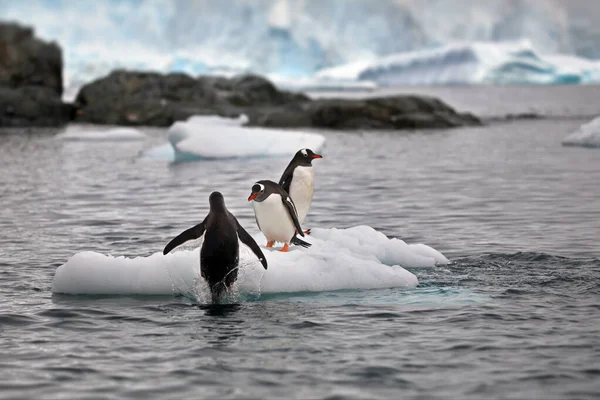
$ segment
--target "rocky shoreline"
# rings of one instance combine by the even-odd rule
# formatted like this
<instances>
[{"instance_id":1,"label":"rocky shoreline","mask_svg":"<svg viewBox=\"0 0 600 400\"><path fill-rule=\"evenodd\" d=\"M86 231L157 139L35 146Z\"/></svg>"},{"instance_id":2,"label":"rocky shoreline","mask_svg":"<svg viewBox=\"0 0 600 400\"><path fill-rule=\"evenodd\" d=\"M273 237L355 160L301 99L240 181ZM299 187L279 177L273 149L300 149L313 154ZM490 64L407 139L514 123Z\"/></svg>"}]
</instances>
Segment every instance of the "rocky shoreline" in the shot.
<instances>
[{"instance_id":1,"label":"rocky shoreline","mask_svg":"<svg viewBox=\"0 0 600 400\"><path fill-rule=\"evenodd\" d=\"M33 29L13 24L0 24L0 127L45 126L54 126L63 125L71 120L71 106L62 102L61 97L63 92L62 73L63 63L61 48L56 43L47 43L35 38Z\"/></svg>"},{"instance_id":2,"label":"rocky shoreline","mask_svg":"<svg viewBox=\"0 0 600 400\"><path fill-rule=\"evenodd\" d=\"M435 97L406 95L361 99L312 99L304 94L279 90L267 79L254 75L243 75L230 78L203 76L196 78L180 73L163 74L147 72L117 70L82 87L72 104L62 103L62 52L57 44L44 42L34 37L32 29L13 24L0 24L0 127L13 126L59 126L70 122L136 126L169 126L176 121L184 120L193 115L215 115L235 117L245 113L249 118L249 125L269 127L302 127L336 129L421 129L481 125L480 119L471 114L458 112Z\"/></svg>"}]
</instances>

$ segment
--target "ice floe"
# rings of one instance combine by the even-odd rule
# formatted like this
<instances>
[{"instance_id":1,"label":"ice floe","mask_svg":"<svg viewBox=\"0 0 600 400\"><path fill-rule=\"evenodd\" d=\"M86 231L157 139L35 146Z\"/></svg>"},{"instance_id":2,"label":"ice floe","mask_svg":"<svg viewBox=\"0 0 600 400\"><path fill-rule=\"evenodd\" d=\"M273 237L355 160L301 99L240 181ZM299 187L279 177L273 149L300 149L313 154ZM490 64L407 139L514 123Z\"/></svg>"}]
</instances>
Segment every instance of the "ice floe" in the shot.
<instances>
[{"instance_id":1,"label":"ice floe","mask_svg":"<svg viewBox=\"0 0 600 400\"><path fill-rule=\"evenodd\" d=\"M240 245L240 271L236 287L239 293L255 295L262 293L303 292L316 292L349 289L410 288L418 286L418 279L409 269L428 267L447 264L448 260L437 250L422 244L407 244L398 239L390 239L367 225L344 229L325 229L315 228L306 239L314 245L308 249L293 246L290 252L284 253L263 247L265 240L260 232L253 236L262 247L270 267L265 271L256 258L244 245ZM197 293L203 281L199 276L199 248L163 255L159 252L146 257L116 257L88 251L77 253L56 270L52 288L55 293L73 294L134 295L187 295Z\"/></svg>"},{"instance_id":2,"label":"ice floe","mask_svg":"<svg viewBox=\"0 0 600 400\"><path fill-rule=\"evenodd\" d=\"M271 129L243 126L247 121L247 117L243 115L236 119L225 118L214 116L194 116L185 121L176 122L168 129L168 139L169 145L158 146L144 151L143 156L151 158L169 159L176 162L209 159L262 157L270 157L294 154L298 149L306 147L317 151L321 150L325 142L325 137L319 134L306 132L277 129Z\"/></svg>"},{"instance_id":3,"label":"ice floe","mask_svg":"<svg viewBox=\"0 0 600 400\"><path fill-rule=\"evenodd\" d=\"M70 125L62 132L56 135L56 139L75 141L122 141L143 140L147 138L146 134L138 129L125 127L111 128L78 125Z\"/></svg>"}]
</instances>

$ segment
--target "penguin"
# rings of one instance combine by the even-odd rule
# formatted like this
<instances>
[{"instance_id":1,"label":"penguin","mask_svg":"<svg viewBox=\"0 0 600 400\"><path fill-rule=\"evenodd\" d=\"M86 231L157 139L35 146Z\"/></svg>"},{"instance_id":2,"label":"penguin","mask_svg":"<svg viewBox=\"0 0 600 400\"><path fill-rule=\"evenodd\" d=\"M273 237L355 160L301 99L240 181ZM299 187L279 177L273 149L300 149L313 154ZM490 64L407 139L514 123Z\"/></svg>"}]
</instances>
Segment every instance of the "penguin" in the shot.
<instances>
[{"instance_id":1,"label":"penguin","mask_svg":"<svg viewBox=\"0 0 600 400\"><path fill-rule=\"evenodd\" d=\"M292 199L297 209L299 223L302 224L310 208L313 199L314 189L314 171L312 165L312 161L323 157L309 149L302 149L297 152L284 171L279 181L279 185L287 192Z\"/></svg>"},{"instance_id":2,"label":"penguin","mask_svg":"<svg viewBox=\"0 0 600 400\"><path fill-rule=\"evenodd\" d=\"M293 201L285 190L278 184L269 180L262 180L255 183L252 187L252 191L248 199L252 204L254 211L257 224L267 239L267 247L273 247L275 242L283 242L284 244L280 251L285 252L289 251L289 244L294 239L294 243L307 246L309 248L310 244L303 241L295 236L297 231L301 236L305 236L298 220L296 207Z\"/></svg>"},{"instance_id":3,"label":"penguin","mask_svg":"<svg viewBox=\"0 0 600 400\"><path fill-rule=\"evenodd\" d=\"M223 195L216 191L211 193L209 197L210 211L201 223L183 232L169 242L163 251L165 255L178 246L190 240L199 239L204 233L204 240L200 252L200 261L201 275L207 282L211 291L213 303L217 303L223 291L234 283L238 274L239 250L238 239L250 248L258 258L266 271L268 265L265 256L255 241L239 223L233 214L227 210Z\"/></svg>"}]
</instances>

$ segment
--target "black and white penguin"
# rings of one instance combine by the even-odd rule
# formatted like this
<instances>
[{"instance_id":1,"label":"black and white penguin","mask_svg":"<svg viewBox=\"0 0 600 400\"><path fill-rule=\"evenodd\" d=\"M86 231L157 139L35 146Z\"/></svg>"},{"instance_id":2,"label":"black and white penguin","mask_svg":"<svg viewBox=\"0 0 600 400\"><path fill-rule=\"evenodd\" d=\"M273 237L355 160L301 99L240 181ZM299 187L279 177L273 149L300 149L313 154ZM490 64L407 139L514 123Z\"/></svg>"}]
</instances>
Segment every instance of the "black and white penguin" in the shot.
<instances>
[{"instance_id":1,"label":"black and white penguin","mask_svg":"<svg viewBox=\"0 0 600 400\"><path fill-rule=\"evenodd\" d=\"M283 173L279 181L279 185L287 192L292 199L297 209L299 223L302 224L310 208L313 199L314 189L314 171L312 161L323 157L309 149L301 149L295 155Z\"/></svg>"},{"instance_id":2,"label":"black and white penguin","mask_svg":"<svg viewBox=\"0 0 600 400\"><path fill-rule=\"evenodd\" d=\"M297 231L302 237L304 234L299 223L295 204L286 191L278 184L269 180L262 180L255 183L252 187L252 192L248 199L252 204L254 211L257 224L267 239L267 247L273 247L275 242L284 242L284 245L280 251L285 252L289 251L289 245L293 238L297 244L309 246L311 245L295 237Z\"/></svg>"},{"instance_id":3,"label":"black and white penguin","mask_svg":"<svg viewBox=\"0 0 600 400\"><path fill-rule=\"evenodd\" d=\"M212 192L209 198L210 210L203 222L181 233L167 244L163 251L165 255L178 246L190 240L199 239L204 233L204 240L200 252L200 259L201 275L207 282L210 288L213 302L217 302L223 290L230 287L236 281L238 273L239 251L238 238L254 252L261 262L266 271L267 261L262 251L255 241L239 223L234 215L230 213L226 207L223 195L219 192Z\"/></svg>"}]
</instances>

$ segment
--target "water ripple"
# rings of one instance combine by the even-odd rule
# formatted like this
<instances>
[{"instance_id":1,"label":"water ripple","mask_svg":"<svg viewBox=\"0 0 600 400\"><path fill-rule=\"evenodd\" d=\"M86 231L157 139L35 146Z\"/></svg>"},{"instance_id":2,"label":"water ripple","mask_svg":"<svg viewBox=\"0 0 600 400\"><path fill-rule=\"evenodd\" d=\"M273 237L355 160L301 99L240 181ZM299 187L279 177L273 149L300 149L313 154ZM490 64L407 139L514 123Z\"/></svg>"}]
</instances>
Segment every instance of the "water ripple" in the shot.
<instances>
[{"instance_id":1,"label":"water ripple","mask_svg":"<svg viewBox=\"0 0 600 400\"><path fill-rule=\"evenodd\" d=\"M132 160L141 149L165 142L164 130L149 129L147 143L104 146L86 143L64 143L53 139L54 131L7 132L0 142L0 186L4 189L0 214L0 352L0 398L261 398L384 399L391 398L438 399L597 398L600 354L600 263L598 257L600 160L596 152L560 147L563 136L584 122L572 119L524 121L440 132L374 132L366 133L328 132L324 158L317 168L317 189L307 226L341 227L367 224L394 238L430 244L452 258L450 266L415 270L421 284L414 290L393 289L323 293L291 293L262 296L227 305L200 305L185 297L119 296L64 296L50 294L54 270L76 252L90 250L114 255L143 256L162 250L165 241L205 215L211 190L223 190L229 208L250 231L256 231L253 213L246 200L250 183L261 177L275 180L288 161L283 159L222 160L172 165L160 161Z\"/></svg>"}]
</instances>

